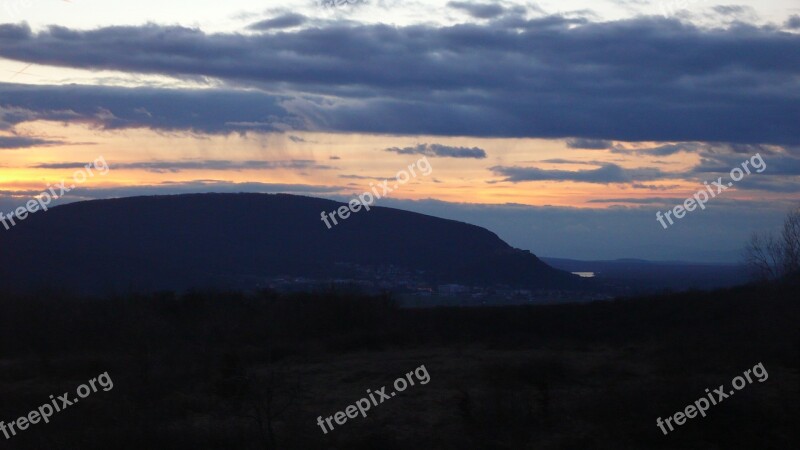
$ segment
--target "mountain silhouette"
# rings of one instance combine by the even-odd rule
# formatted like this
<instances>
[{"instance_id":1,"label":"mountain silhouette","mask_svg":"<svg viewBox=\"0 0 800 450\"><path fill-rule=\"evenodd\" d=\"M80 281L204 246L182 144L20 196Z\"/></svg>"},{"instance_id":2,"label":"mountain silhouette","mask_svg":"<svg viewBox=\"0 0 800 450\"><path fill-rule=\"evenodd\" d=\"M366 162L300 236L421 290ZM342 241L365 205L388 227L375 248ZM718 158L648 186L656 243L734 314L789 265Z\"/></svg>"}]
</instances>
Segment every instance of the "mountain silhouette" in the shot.
<instances>
[{"instance_id":1,"label":"mountain silhouette","mask_svg":"<svg viewBox=\"0 0 800 450\"><path fill-rule=\"evenodd\" d=\"M13 293L50 289L99 294L123 290L145 291L213 287L260 287L259 280L279 276L305 277L317 280L351 278L388 268L413 275L432 283L453 283L488 286L495 285L530 288L567 288L579 282L574 275L550 267L530 252L512 248L492 232L473 225L380 206L354 214L329 230L321 220L321 211L332 212L344 203L323 199L283 194L191 194L185 195L137 197L71 203L33 214L10 230L0 230L0 254L5 262L0 269L0 283Z\"/></svg>"}]
</instances>

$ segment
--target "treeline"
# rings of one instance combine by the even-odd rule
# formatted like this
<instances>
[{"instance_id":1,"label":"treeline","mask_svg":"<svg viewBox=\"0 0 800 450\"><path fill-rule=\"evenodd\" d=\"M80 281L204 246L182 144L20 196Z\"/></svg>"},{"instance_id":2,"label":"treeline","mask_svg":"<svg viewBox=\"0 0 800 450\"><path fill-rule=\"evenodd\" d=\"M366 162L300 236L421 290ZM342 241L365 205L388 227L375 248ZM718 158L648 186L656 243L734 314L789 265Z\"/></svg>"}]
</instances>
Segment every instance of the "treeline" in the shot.
<instances>
[{"instance_id":1,"label":"treeline","mask_svg":"<svg viewBox=\"0 0 800 450\"><path fill-rule=\"evenodd\" d=\"M0 418L9 422L97 374L108 372L116 385L111 392L94 395L42 426L38 425L13 438L10 448L26 450L49 448L90 450L158 448L181 449L384 449L429 448L454 449L582 448L605 449L674 448L751 448L767 441L765 448L792 448L796 440L787 433L800 415L796 399L797 371L800 367L800 308L796 286L787 283L586 304L527 307L402 309L391 298L336 291L301 294L218 292L211 291L79 299L62 293L0 298ZM745 392L710 417L665 440L655 426L655 417L672 412L701 393L760 361L770 372L769 381ZM336 410L422 363L430 370L432 382L374 410L374 415L325 436L316 426L316 417Z\"/></svg>"},{"instance_id":2,"label":"treeline","mask_svg":"<svg viewBox=\"0 0 800 450\"><path fill-rule=\"evenodd\" d=\"M617 344L633 341L680 340L690 336L716 339L770 342L769 349L792 344L791 334L800 308L797 283L755 285L712 292L692 292L594 303L519 307L402 309L388 296L369 296L348 292L329 291L316 293L284 294L268 291L253 293L207 291L176 294L171 292L104 298L76 298L65 294L51 293L33 296L0 298L0 356L8 357L35 354L45 357L64 352L87 350L107 351L146 345L152 346L206 344L240 346L310 346L306 350L342 351L437 344L477 343L536 346L554 339L568 341L600 341Z\"/></svg>"}]
</instances>

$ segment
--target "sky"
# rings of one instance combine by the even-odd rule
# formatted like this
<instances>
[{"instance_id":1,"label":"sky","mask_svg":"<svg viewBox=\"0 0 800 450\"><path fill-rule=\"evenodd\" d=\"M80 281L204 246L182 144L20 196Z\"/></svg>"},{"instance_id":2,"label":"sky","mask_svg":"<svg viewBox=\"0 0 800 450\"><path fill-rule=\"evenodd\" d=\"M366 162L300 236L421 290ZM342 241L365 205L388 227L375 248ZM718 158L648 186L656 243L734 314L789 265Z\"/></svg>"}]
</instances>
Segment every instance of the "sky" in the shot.
<instances>
[{"instance_id":1,"label":"sky","mask_svg":"<svg viewBox=\"0 0 800 450\"><path fill-rule=\"evenodd\" d=\"M9 212L102 156L109 173L88 178L58 201L195 192L284 192L347 201L425 157L433 168L429 175L418 174L376 204L464 221L486 227L511 244L543 256L595 260L625 258L737 263L751 233L777 230L786 212L798 206L800 187L800 2L786 0L717 2L712 0L514 1L399 1L387 0L170 2L95 0L0 0L0 211ZM700 192L713 192L707 202L666 227L656 218ZM731 169L747 167L739 181L731 181Z\"/></svg>"}]
</instances>

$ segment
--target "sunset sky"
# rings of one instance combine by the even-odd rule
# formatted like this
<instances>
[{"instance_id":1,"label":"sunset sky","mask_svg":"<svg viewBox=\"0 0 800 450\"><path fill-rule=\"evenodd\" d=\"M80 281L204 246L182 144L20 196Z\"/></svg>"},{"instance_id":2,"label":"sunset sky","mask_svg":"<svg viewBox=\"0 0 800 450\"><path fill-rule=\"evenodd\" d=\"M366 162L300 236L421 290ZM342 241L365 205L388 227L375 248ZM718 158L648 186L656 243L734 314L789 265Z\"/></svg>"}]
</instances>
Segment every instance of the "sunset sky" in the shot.
<instances>
[{"instance_id":1,"label":"sunset sky","mask_svg":"<svg viewBox=\"0 0 800 450\"><path fill-rule=\"evenodd\" d=\"M431 175L417 177L377 203L485 226L511 244L544 256L586 259L632 258L736 263L750 233L777 229L784 214L800 200L800 4L795 0L717 2L712 0L646 1L378 1L327 7L320 1L232 1L0 0L0 211L9 212L101 155L110 167L109 174L88 179L61 201L186 192L285 192L346 201L425 156L433 168ZM665 231L656 220L656 212L670 209L759 153L767 169L752 173Z\"/></svg>"}]
</instances>

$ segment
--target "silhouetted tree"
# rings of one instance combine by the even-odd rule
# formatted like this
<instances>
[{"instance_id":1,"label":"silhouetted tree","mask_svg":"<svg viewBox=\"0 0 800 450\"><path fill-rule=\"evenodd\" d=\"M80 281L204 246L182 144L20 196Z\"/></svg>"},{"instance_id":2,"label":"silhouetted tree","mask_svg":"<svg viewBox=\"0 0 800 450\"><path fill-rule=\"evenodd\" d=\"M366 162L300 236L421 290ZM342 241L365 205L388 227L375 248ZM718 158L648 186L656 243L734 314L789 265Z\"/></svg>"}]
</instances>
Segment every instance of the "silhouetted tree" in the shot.
<instances>
[{"instance_id":1,"label":"silhouetted tree","mask_svg":"<svg viewBox=\"0 0 800 450\"><path fill-rule=\"evenodd\" d=\"M754 233L746 247L745 254L746 262L755 271L757 276L762 279L776 279L800 272L800 207L787 214L780 235L772 233L762 234Z\"/></svg>"}]
</instances>

